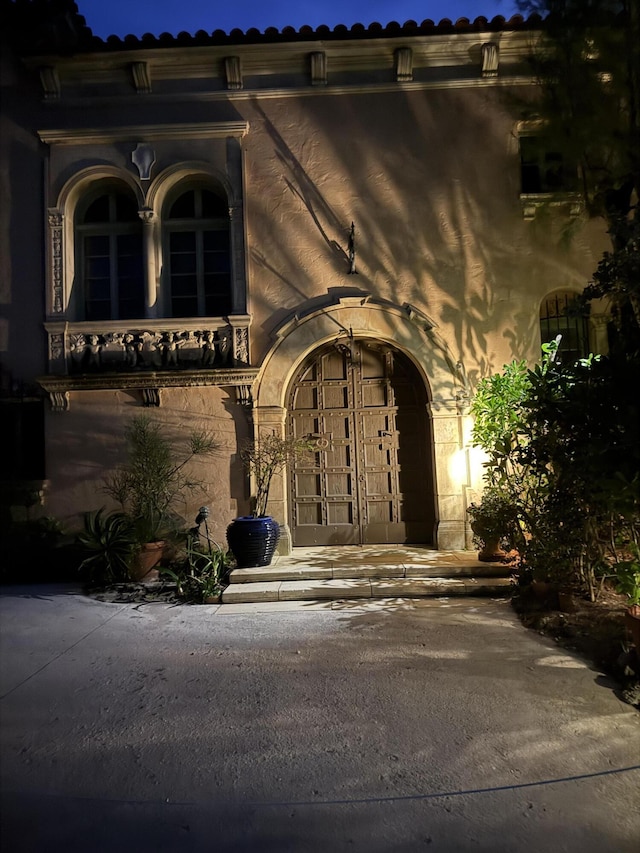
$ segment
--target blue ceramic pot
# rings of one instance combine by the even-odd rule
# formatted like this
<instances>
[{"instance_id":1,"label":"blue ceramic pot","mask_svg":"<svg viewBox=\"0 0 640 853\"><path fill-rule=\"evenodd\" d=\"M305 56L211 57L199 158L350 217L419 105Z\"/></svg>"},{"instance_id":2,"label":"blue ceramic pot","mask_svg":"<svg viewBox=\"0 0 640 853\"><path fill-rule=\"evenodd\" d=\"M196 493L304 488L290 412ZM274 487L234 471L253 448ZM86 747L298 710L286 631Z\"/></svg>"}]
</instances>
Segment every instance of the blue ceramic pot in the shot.
<instances>
[{"instance_id":1,"label":"blue ceramic pot","mask_svg":"<svg viewBox=\"0 0 640 853\"><path fill-rule=\"evenodd\" d=\"M235 518L227 528L227 539L230 549L235 557L238 568L260 567L270 565L280 536L280 529L278 523L272 518L268 516L255 517L251 516Z\"/></svg>"}]
</instances>

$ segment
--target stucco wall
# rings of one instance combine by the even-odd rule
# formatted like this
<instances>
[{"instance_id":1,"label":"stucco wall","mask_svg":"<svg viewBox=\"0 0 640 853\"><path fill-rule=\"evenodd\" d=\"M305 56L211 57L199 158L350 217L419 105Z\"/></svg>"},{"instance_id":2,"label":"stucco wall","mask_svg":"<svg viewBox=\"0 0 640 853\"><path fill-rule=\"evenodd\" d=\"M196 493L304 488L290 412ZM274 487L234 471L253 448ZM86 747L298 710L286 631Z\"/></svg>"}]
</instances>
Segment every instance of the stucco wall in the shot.
<instances>
[{"instance_id":1,"label":"stucco wall","mask_svg":"<svg viewBox=\"0 0 640 853\"><path fill-rule=\"evenodd\" d=\"M232 396L217 388L165 389L162 393L162 406L158 409L142 409L138 393L101 391L72 392L71 409L63 414L49 414L47 420L47 468L49 487L46 510L72 526L78 523L77 512L115 506L102 489L105 475L127 459L123 430L134 416L146 414L154 421L160 422L176 449L176 458L192 430L209 430L220 444L220 449L211 458L199 458L190 463L189 474L202 482L202 488L187 494L186 501L174 508L191 526L201 504L210 507L210 531L217 540L223 542L226 526L231 518L247 511L247 492L244 474L236 454L237 443L247 439L247 423L245 415Z\"/></svg>"},{"instance_id":2,"label":"stucco wall","mask_svg":"<svg viewBox=\"0 0 640 853\"><path fill-rule=\"evenodd\" d=\"M249 254L250 310L254 313L253 350L258 362L269 345L269 335L306 301L333 289L358 288L399 305L409 302L429 314L457 357L463 359L471 383L515 357L536 358L539 351L538 310L543 296L556 288L583 288L607 242L600 223L569 222L565 211L539 213L534 221L525 221L519 199L519 155L514 123L498 91L482 89L315 96L267 100L258 105L248 104L244 113L251 128L245 141L246 203ZM355 221L358 276L348 276L347 245L350 222Z\"/></svg>"}]
</instances>

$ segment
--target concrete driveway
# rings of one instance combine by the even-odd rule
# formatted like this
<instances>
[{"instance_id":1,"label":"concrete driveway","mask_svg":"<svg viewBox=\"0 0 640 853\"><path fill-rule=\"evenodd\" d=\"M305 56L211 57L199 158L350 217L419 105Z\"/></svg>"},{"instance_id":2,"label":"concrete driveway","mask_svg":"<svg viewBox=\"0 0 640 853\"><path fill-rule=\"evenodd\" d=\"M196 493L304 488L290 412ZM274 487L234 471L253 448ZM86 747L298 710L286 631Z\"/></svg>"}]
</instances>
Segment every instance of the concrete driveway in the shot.
<instances>
[{"instance_id":1,"label":"concrete driveway","mask_svg":"<svg viewBox=\"0 0 640 853\"><path fill-rule=\"evenodd\" d=\"M637 852L640 835L640 714L619 701L601 676L577 658L521 627L505 601L478 599L313 606L308 604L221 607L104 604L84 598L70 587L5 588L1 597L2 853L134 851L319 851L506 851Z\"/></svg>"}]
</instances>

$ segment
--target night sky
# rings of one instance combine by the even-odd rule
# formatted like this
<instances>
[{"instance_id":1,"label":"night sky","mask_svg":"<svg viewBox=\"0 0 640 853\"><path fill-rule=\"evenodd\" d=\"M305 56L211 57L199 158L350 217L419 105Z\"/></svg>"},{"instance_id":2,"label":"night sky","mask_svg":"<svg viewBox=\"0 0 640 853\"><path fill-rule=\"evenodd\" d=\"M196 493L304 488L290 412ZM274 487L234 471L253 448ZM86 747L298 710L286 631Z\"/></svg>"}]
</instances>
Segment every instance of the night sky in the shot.
<instances>
[{"instance_id":1,"label":"night sky","mask_svg":"<svg viewBox=\"0 0 640 853\"><path fill-rule=\"evenodd\" d=\"M339 24L344 25L397 22L450 19L454 21L461 17L474 18L480 16L490 19L497 15L509 18L517 12L516 0L413 0L325 0L321 2L310 0L225 0L108 0L76 0L79 10L95 34L103 38L113 34L123 36L130 34L140 36L147 32L157 35L165 31L175 35L182 31L193 33L201 29L209 33L217 29L229 32L235 28L245 31L253 27L263 31L268 27L275 27L280 30L287 25L298 29L305 24L315 28L324 23L332 28Z\"/></svg>"}]
</instances>

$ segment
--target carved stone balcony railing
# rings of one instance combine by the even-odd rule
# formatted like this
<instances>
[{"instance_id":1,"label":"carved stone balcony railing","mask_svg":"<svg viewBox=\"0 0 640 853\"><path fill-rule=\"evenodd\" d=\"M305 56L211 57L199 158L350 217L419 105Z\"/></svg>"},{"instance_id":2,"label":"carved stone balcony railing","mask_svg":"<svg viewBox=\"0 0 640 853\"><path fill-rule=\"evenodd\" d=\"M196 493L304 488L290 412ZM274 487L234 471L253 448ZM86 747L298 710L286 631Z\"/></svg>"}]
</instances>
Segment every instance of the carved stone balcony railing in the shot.
<instances>
[{"instance_id":1,"label":"carved stone balcony railing","mask_svg":"<svg viewBox=\"0 0 640 853\"><path fill-rule=\"evenodd\" d=\"M258 370L250 366L249 337L250 316L246 315L233 315L223 318L170 319L133 321L74 322L54 321L45 323L48 339L48 374L39 381L48 393L54 410L67 410L69 403L68 391L124 388L141 390L144 405L160 405L160 390L164 387L188 386L213 384L236 386L238 399L244 403L250 400L250 387Z\"/></svg>"}]
</instances>

